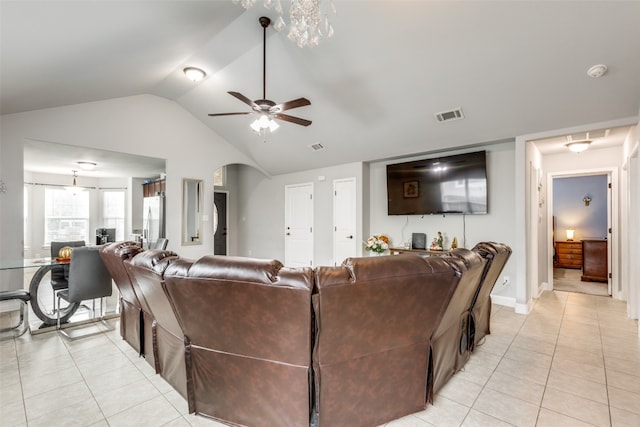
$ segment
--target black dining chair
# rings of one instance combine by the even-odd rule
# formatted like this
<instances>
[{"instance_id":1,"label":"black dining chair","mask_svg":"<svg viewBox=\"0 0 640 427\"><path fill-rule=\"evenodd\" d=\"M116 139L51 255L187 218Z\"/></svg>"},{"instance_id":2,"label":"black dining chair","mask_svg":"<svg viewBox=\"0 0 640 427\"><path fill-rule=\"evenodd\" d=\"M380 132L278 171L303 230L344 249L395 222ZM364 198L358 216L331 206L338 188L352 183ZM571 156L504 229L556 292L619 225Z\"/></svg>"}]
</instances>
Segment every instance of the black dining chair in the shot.
<instances>
[{"instance_id":1,"label":"black dining chair","mask_svg":"<svg viewBox=\"0 0 640 427\"><path fill-rule=\"evenodd\" d=\"M166 250L168 243L168 239L166 238L159 238L156 242L153 248L153 249L162 250Z\"/></svg>"},{"instance_id":2,"label":"black dining chair","mask_svg":"<svg viewBox=\"0 0 640 427\"><path fill-rule=\"evenodd\" d=\"M50 271L51 277L51 285L53 292L53 307L56 307L55 302L57 292L68 287L69 264L53 265ZM51 256L52 260L58 258L60 250L64 247L69 247L73 248L85 246L85 241L81 240L75 241L52 241L50 244Z\"/></svg>"},{"instance_id":3,"label":"black dining chair","mask_svg":"<svg viewBox=\"0 0 640 427\"><path fill-rule=\"evenodd\" d=\"M104 298L112 294L112 279L99 253L99 246L86 246L74 248L69 266L68 284L68 288L62 290L57 293L57 307L60 307L61 299L71 303L80 303L87 300L93 300L92 316L94 320L99 320L109 330L114 330L113 326L109 325L104 319ZM70 336L61 326L60 318L58 315L57 328L60 333L71 340L91 336L104 332L104 330L78 336ZM96 318L95 301L98 297L100 300L100 315Z\"/></svg>"}]
</instances>

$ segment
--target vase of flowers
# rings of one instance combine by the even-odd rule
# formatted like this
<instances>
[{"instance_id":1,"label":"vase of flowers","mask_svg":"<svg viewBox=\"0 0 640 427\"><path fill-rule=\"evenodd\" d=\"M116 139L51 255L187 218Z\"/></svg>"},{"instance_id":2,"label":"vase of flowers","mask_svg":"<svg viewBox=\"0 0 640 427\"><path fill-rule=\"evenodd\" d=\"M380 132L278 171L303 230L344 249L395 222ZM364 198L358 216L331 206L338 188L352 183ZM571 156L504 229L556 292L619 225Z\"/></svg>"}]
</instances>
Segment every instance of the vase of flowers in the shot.
<instances>
[{"instance_id":1,"label":"vase of flowers","mask_svg":"<svg viewBox=\"0 0 640 427\"><path fill-rule=\"evenodd\" d=\"M373 252L379 255L385 252L389 247L390 241L389 237L383 234L374 234L365 241L365 250Z\"/></svg>"}]
</instances>

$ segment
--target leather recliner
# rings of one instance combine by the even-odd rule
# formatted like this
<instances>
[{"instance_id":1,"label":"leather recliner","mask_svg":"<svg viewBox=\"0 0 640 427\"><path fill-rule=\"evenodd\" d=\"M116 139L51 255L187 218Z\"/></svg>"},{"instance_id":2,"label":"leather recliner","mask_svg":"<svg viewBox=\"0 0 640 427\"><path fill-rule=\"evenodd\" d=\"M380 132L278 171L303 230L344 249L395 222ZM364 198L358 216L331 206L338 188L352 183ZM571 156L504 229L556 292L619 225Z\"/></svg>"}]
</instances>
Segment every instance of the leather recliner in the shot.
<instances>
[{"instance_id":1,"label":"leather recliner","mask_svg":"<svg viewBox=\"0 0 640 427\"><path fill-rule=\"evenodd\" d=\"M469 328L472 303L484 270L485 260L477 254L467 249L459 248L454 250L447 256L441 258L451 265L460 277L452 297L447 306L441 321L432 336L429 357L430 362L428 380L429 396L428 401L433 404L433 397L452 376L463 367L470 357L469 346Z\"/></svg>"},{"instance_id":2,"label":"leather recliner","mask_svg":"<svg viewBox=\"0 0 640 427\"><path fill-rule=\"evenodd\" d=\"M491 299L491 292L512 253L512 249L508 246L504 244L492 242L480 242L472 250L487 260L482 279L475 294L472 306L472 321L470 333L470 349L473 350L483 337L490 333Z\"/></svg>"},{"instance_id":3,"label":"leather recliner","mask_svg":"<svg viewBox=\"0 0 640 427\"><path fill-rule=\"evenodd\" d=\"M170 383L184 398L188 399L188 392L185 361L185 354L184 335L163 288L164 283L163 274L170 264L178 260L178 256L174 252L163 250L148 250L138 254L126 265L132 278L136 294L140 296L140 301L147 306L152 317L151 331L154 367L157 373Z\"/></svg>"},{"instance_id":4,"label":"leather recliner","mask_svg":"<svg viewBox=\"0 0 640 427\"><path fill-rule=\"evenodd\" d=\"M422 258L410 253L395 256L346 259L340 267L317 267L315 281L317 290L312 299L316 322L316 337L313 355L317 419L318 427L341 426L354 427L380 425L392 420L424 409L427 397L428 354L430 346L430 338L439 323L459 280L459 274L441 257Z\"/></svg>"},{"instance_id":5,"label":"leather recliner","mask_svg":"<svg viewBox=\"0 0 640 427\"><path fill-rule=\"evenodd\" d=\"M117 287L120 295L121 316L120 317L120 333L122 338L137 351L140 355L144 355L144 332L142 308L139 300L134 290L132 282L124 263L126 259L128 261L143 250L136 242L129 241L106 244L100 247L100 255L105 265Z\"/></svg>"},{"instance_id":6,"label":"leather recliner","mask_svg":"<svg viewBox=\"0 0 640 427\"><path fill-rule=\"evenodd\" d=\"M165 288L185 335L188 380L192 387L188 402L190 411L236 425L259 426L309 426L312 401L310 395L312 328L311 294L313 285L313 273L311 268L285 268L279 261L211 255L193 262L181 259L173 262L164 273Z\"/></svg>"}]
</instances>

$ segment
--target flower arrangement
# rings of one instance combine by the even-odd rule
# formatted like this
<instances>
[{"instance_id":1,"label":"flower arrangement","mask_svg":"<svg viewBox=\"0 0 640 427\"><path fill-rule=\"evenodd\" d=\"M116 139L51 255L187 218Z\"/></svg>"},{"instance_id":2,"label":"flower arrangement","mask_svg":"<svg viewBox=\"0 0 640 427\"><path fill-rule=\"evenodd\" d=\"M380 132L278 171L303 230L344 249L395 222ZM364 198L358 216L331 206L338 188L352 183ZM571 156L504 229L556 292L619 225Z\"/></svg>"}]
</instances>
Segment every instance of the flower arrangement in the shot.
<instances>
[{"instance_id":1,"label":"flower arrangement","mask_svg":"<svg viewBox=\"0 0 640 427\"><path fill-rule=\"evenodd\" d=\"M369 237L365 243L365 250L370 251L380 254L386 251L389 247L390 241L389 237L383 234L375 234Z\"/></svg>"}]
</instances>

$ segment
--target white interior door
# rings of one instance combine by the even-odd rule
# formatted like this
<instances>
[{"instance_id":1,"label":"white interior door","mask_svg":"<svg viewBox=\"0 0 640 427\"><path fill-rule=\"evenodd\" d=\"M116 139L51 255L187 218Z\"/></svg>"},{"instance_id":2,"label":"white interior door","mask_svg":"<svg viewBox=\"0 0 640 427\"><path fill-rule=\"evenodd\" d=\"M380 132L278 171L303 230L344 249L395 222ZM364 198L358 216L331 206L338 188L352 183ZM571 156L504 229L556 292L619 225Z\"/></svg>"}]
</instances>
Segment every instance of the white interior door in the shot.
<instances>
[{"instance_id":1,"label":"white interior door","mask_svg":"<svg viewBox=\"0 0 640 427\"><path fill-rule=\"evenodd\" d=\"M334 180L333 186L334 192L333 215L334 230L333 247L333 255L334 265L340 265L345 258L357 256L357 244L358 240L356 234L357 219L356 214L356 182L355 178L348 178L346 179Z\"/></svg>"},{"instance_id":2,"label":"white interior door","mask_svg":"<svg viewBox=\"0 0 640 427\"><path fill-rule=\"evenodd\" d=\"M313 266L313 183L304 183L306 184L291 185L285 186L285 265L289 267L294 267Z\"/></svg>"}]
</instances>

